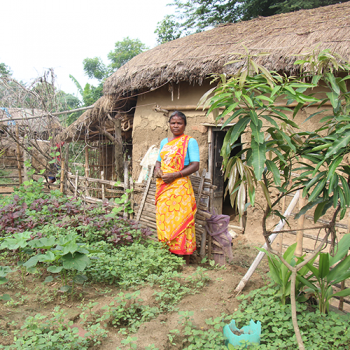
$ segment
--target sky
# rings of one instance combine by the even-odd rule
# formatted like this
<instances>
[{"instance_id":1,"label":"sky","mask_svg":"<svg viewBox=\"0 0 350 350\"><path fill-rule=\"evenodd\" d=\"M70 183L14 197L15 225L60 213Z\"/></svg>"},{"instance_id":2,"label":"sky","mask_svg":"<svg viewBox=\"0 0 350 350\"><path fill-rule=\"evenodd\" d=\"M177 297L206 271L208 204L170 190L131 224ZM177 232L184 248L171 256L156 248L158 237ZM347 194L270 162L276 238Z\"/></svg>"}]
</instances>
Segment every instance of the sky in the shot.
<instances>
[{"instance_id":1,"label":"sky","mask_svg":"<svg viewBox=\"0 0 350 350\"><path fill-rule=\"evenodd\" d=\"M101 57L104 63L108 64L107 53L113 50L115 42L121 41L128 36L132 39L140 39L149 49L157 46L155 30L158 22L162 20L165 15L172 13L173 8L165 5L171 0L10 0L1 2L0 39L0 63L4 63L11 68L14 78L28 82L38 77L48 68L53 68L57 77L57 87L68 93L77 94L77 89L69 77L69 74L73 75L83 87L88 82L97 85L95 81L88 79L84 74L82 61L86 58Z\"/></svg>"}]
</instances>

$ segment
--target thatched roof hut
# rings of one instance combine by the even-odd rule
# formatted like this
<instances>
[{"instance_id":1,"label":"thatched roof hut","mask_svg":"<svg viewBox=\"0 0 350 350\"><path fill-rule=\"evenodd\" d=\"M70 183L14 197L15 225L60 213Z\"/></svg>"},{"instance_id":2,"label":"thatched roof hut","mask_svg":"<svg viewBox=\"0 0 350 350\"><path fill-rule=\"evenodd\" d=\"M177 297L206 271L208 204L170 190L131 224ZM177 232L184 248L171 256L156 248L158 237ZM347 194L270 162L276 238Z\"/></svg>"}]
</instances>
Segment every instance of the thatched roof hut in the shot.
<instances>
[{"instance_id":1,"label":"thatched roof hut","mask_svg":"<svg viewBox=\"0 0 350 350\"><path fill-rule=\"evenodd\" d=\"M107 79L104 85L104 96L96 102L93 109L86 111L83 115L61 134L60 138L70 140L76 138L83 139L96 121L110 113L120 110L125 103L125 98L145 92L153 91L169 83L177 83L185 81L191 84L201 85L205 79L213 73L235 73L240 67L240 63L225 65L225 63L236 59L245 52L244 45L251 54L270 53L260 57L255 60L268 69L296 74L298 69L294 64L300 54L314 50L332 49L348 60L350 52L350 2L340 4L327 6L309 10L304 10L267 17L260 17L252 20L219 26L211 30L187 36L161 45L140 54L132 59Z\"/></svg>"},{"instance_id":2,"label":"thatched roof hut","mask_svg":"<svg viewBox=\"0 0 350 350\"><path fill-rule=\"evenodd\" d=\"M246 53L245 46L251 55L269 53L258 57L254 60L268 69L286 73L290 75L297 74L299 67L293 64L303 54L318 50L329 49L341 55L345 60L349 60L350 48L350 2L340 4L290 13L219 26L211 30L181 38L158 46L135 57L109 77L104 84L104 96L95 104L94 108L85 113L61 135L65 140L103 141L103 131L113 132L113 124L110 120L123 117L132 122L132 135L130 129L127 143L133 145L128 150L127 156L132 155L132 168L133 178L137 180L140 169L139 164L149 147L159 144L162 139L168 136L168 114L177 109L185 112L188 118L186 133L198 140L201 160L201 169L206 168L217 187L214 202L217 212L224 206L223 199L224 182L220 168L221 164L220 150L226 131L217 128L212 115L206 118L206 112L196 109L200 97L211 88L209 78L212 73L235 73L240 68L241 62L225 65L227 62L237 60L241 55ZM305 119L302 110L297 115L300 126ZM309 121L302 126L311 131L315 126Z\"/></svg>"},{"instance_id":3,"label":"thatched roof hut","mask_svg":"<svg viewBox=\"0 0 350 350\"><path fill-rule=\"evenodd\" d=\"M239 68L239 63L223 66L228 62L236 59L245 52L243 45L247 47L251 54L258 54L266 51L269 55L259 57L256 62L271 70L287 72L293 74L297 72L297 68L294 63L298 55L314 49L320 50L332 49L348 60L350 51L350 1L346 3L266 17L261 17L248 21L225 25L203 32L187 36L158 46L135 57L109 77L104 84L104 94L118 96L137 91L152 90L170 82L177 83L181 81L187 81L192 84L201 84L206 77L212 73L235 73Z\"/></svg>"}]
</instances>

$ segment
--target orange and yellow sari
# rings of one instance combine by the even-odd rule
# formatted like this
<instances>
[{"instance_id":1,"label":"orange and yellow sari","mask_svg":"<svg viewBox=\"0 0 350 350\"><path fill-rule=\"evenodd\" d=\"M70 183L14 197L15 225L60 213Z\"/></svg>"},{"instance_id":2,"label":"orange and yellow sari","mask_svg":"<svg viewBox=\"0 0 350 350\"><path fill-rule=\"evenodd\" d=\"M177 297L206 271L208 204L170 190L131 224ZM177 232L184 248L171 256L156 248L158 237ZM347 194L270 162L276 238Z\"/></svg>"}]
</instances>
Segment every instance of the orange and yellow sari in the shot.
<instances>
[{"instance_id":1,"label":"orange and yellow sari","mask_svg":"<svg viewBox=\"0 0 350 350\"><path fill-rule=\"evenodd\" d=\"M157 211L156 213L158 240L167 243L171 252L180 255L191 255L196 249L195 226L194 216L196 212L196 205L195 198L191 182L188 176L175 179L171 184L165 184L161 178L157 179L156 199L155 197ZM190 137L187 135L182 135L165 144L160 153L161 159L161 168L164 174L181 171L184 167L184 162Z\"/></svg>"}]
</instances>

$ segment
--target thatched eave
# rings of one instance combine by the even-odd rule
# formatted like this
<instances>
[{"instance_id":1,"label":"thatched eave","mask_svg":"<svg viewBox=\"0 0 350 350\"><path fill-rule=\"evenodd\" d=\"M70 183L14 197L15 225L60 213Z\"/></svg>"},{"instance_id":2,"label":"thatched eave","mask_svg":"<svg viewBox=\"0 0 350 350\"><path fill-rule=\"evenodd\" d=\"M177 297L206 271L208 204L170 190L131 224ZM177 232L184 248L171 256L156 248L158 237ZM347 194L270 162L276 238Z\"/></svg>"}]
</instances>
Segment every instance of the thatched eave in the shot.
<instances>
[{"instance_id":1,"label":"thatched eave","mask_svg":"<svg viewBox=\"0 0 350 350\"><path fill-rule=\"evenodd\" d=\"M221 73L234 74L239 68L239 64L224 66L227 62L238 58L237 52L243 55L245 51L243 45L247 47L252 55L267 52L271 55L258 57L256 61L268 69L293 74L297 73L297 68L294 64L300 54L315 49L332 49L348 60L350 49L350 2L308 10L304 10L268 17L260 17L253 20L220 26L208 31L187 36L158 46L135 57L109 77L104 84L104 94L121 96L127 93L143 90L152 90L171 82L175 83L186 81L191 84L201 84L211 73Z\"/></svg>"}]
</instances>

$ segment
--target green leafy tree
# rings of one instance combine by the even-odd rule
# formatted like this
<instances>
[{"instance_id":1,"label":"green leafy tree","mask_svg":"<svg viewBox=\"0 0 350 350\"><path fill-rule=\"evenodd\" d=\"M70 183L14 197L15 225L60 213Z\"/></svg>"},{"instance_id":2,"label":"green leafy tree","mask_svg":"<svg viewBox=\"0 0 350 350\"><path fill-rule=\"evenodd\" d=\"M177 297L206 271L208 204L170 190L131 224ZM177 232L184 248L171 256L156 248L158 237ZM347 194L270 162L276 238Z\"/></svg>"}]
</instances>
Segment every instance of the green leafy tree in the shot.
<instances>
[{"instance_id":1,"label":"green leafy tree","mask_svg":"<svg viewBox=\"0 0 350 350\"><path fill-rule=\"evenodd\" d=\"M261 16L265 17L281 13L296 11L302 9L309 9L349 1L347 0L258 0L179 0L175 0L171 5L176 7L176 15L175 19L179 21L182 29L192 32L201 31L223 23L230 23L242 20L249 20Z\"/></svg>"},{"instance_id":2,"label":"green leafy tree","mask_svg":"<svg viewBox=\"0 0 350 350\"><path fill-rule=\"evenodd\" d=\"M11 75L11 70L8 66L3 63L0 63L0 77L2 76L6 76Z\"/></svg>"},{"instance_id":3,"label":"green leafy tree","mask_svg":"<svg viewBox=\"0 0 350 350\"><path fill-rule=\"evenodd\" d=\"M101 80L105 78L109 75L110 71L107 66L103 63L101 59L97 57L93 58L87 58L83 60L83 68L86 75L91 79L96 78L94 79Z\"/></svg>"},{"instance_id":4,"label":"green leafy tree","mask_svg":"<svg viewBox=\"0 0 350 350\"><path fill-rule=\"evenodd\" d=\"M204 95L199 104L210 107L208 113L212 112L217 115L216 121L226 118L222 128L232 122L235 123L226 134L221 152L225 174L228 184L226 191L231 199L231 203L237 207L241 216L246 209L247 196L251 205L255 206L255 195L258 185L262 189L266 202L263 206L263 214L262 229L268 251L276 255L291 272L291 294L293 323L300 349L304 349L296 318L295 290L297 273L317 255L330 237L331 243L331 251L333 255L336 238L335 223L336 218L340 213L340 219L344 218L347 209L350 205L350 167L341 161L350 153L350 102L349 91L346 82L350 76L345 74L350 70L350 63L338 63L345 61L337 55L327 50L317 53L311 53L295 63L301 66L300 78L289 77L268 71L254 61L254 57L248 53L242 57L242 68L228 80L225 75L216 76L220 83ZM273 233L267 229L266 220L272 214L285 219L276 206L283 197L301 189L304 197L308 196L308 204L303 207L299 215L314 207L314 222L327 213L329 209L334 208L330 224L324 226L325 234L315 251L302 262L293 266L278 252L272 249L269 236ZM298 126L293 120L301 108L316 105L320 108L327 103L333 107L329 110L320 110L310 115L307 120L327 111L327 116L321 120L320 128L311 132L298 130ZM231 158L231 150L237 146L237 139L246 132L241 152ZM320 99L308 91L317 87L324 89L325 97ZM278 198L272 201L270 195L276 189L279 193ZM293 110L287 107L292 103L298 103ZM286 100L286 107L276 103L281 101ZM294 173L299 174L292 179ZM319 277L315 271L314 276Z\"/></svg>"},{"instance_id":5,"label":"green leafy tree","mask_svg":"<svg viewBox=\"0 0 350 350\"><path fill-rule=\"evenodd\" d=\"M116 42L114 50L110 51L108 54L108 58L112 63L108 66L113 70L118 69L134 57L146 50L148 48L138 39L130 39L128 36L121 41Z\"/></svg>"},{"instance_id":6,"label":"green leafy tree","mask_svg":"<svg viewBox=\"0 0 350 350\"><path fill-rule=\"evenodd\" d=\"M164 17L162 21L158 22L157 27L154 33L157 34L157 44L161 44L180 38L181 34L180 25L175 20L175 16L173 15L168 15Z\"/></svg>"}]
</instances>

